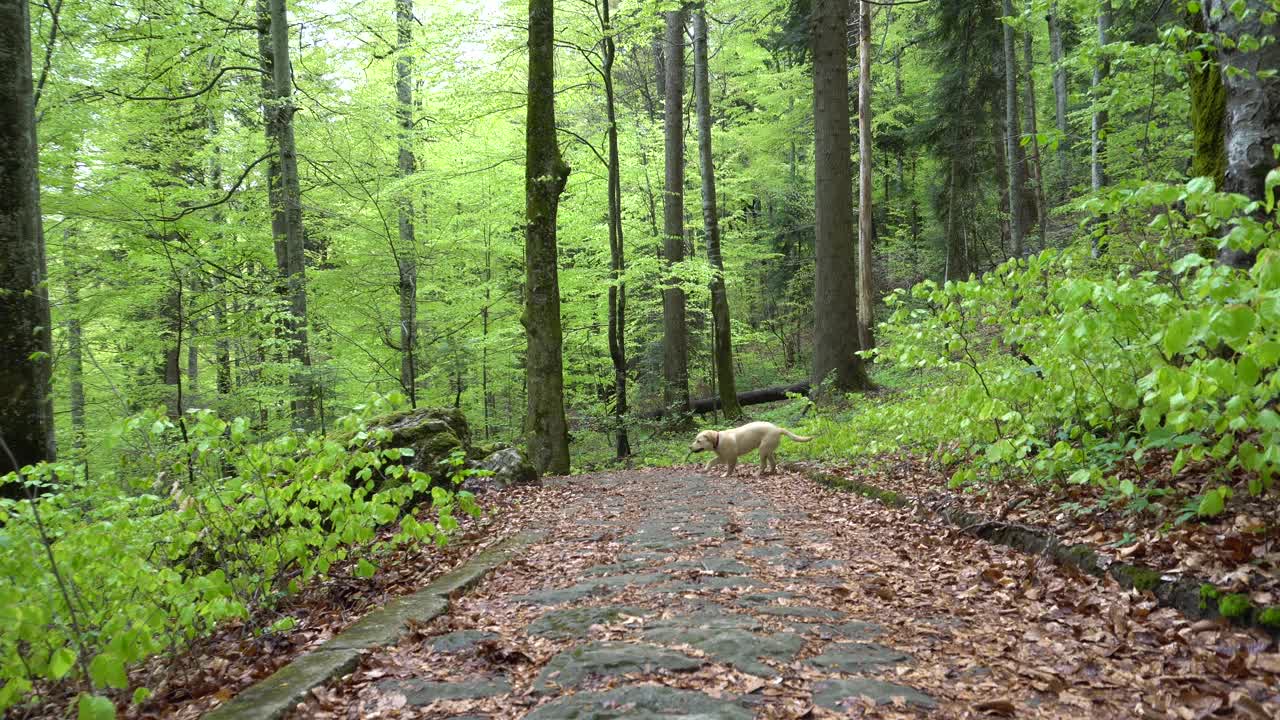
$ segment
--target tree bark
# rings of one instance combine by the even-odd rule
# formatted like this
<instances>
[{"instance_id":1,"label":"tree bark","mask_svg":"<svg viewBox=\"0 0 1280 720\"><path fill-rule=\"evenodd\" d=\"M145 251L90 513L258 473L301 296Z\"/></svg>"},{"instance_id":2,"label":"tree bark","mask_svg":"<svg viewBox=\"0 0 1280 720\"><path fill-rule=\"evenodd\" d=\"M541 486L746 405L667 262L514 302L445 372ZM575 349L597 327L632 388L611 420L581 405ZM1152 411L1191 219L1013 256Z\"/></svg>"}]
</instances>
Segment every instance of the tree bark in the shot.
<instances>
[{"instance_id":1,"label":"tree bark","mask_svg":"<svg viewBox=\"0 0 1280 720\"><path fill-rule=\"evenodd\" d=\"M51 368L51 317L46 285L47 271L40 205L32 75L29 5L25 0L0 0L0 348L0 434L9 452L0 451L0 476L36 462L56 459L50 382Z\"/></svg>"},{"instance_id":2,"label":"tree bark","mask_svg":"<svg viewBox=\"0 0 1280 720\"><path fill-rule=\"evenodd\" d=\"M293 410L295 418L305 426L310 423L314 412L314 393L310 375L310 358L308 349L307 308L304 254L305 241L293 117L296 110L292 102L292 75L289 54L289 39L286 0L269 0L272 56L272 76L274 96L274 111L277 125L280 181L279 187L283 224L283 241L286 260L284 270L290 312L286 326L289 333L291 361L295 364L292 379L294 395Z\"/></svg>"},{"instance_id":3,"label":"tree bark","mask_svg":"<svg viewBox=\"0 0 1280 720\"><path fill-rule=\"evenodd\" d=\"M810 381L802 381L791 385L770 387L757 390L747 391L737 394L735 400L738 405L743 407L787 400L789 395L809 395L812 387ZM700 414L707 414L722 408L722 399L718 396L692 400L689 412ZM656 409L644 413L640 416L645 419L659 419L665 417L670 413L663 409Z\"/></svg>"},{"instance_id":4,"label":"tree bark","mask_svg":"<svg viewBox=\"0 0 1280 720\"><path fill-rule=\"evenodd\" d=\"M417 296L416 292L418 279L415 210L411 192L406 190L399 199L398 216L399 240L395 255L397 264L400 325L400 349L401 353L400 384L407 395L412 407L417 407ZM414 126L413 113L413 58L411 54L413 15L413 0L396 0L395 11L397 30L396 90L397 100L397 116L400 132L399 138L398 171L402 181L412 177L416 170L416 160L413 149Z\"/></svg>"},{"instance_id":5,"label":"tree bark","mask_svg":"<svg viewBox=\"0 0 1280 720\"><path fill-rule=\"evenodd\" d=\"M1264 203L1268 198L1264 179L1276 165L1272 148L1280 142L1280 78L1260 76L1261 72L1273 72L1280 68L1280 44L1275 39L1276 27L1263 24L1262 17L1273 9L1267 0L1247 0L1244 20L1238 19L1229 7L1232 3L1225 0L1212 0L1205 9L1221 16L1217 21L1209 16L1209 29L1223 37L1238 41L1247 35L1262 42L1260 48L1243 51L1239 42L1219 52L1226 98L1226 168L1222 188L1227 192L1239 193ZM1219 254L1218 259L1228 265L1239 268L1253 267L1257 250L1249 248L1225 248ZM1266 210L1260 207L1256 215L1261 222L1265 220Z\"/></svg>"},{"instance_id":6,"label":"tree bark","mask_svg":"<svg viewBox=\"0 0 1280 720\"><path fill-rule=\"evenodd\" d=\"M79 293L81 280L79 263L73 261L67 263L66 298L66 323L68 344L67 363L72 431L72 448L79 453L84 450L86 401L83 380L83 333ZM71 233L67 231L63 239L70 241Z\"/></svg>"},{"instance_id":7,"label":"tree bark","mask_svg":"<svg viewBox=\"0 0 1280 720\"><path fill-rule=\"evenodd\" d=\"M527 341L527 406L526 429L530 460L540 473L567 474L570 468L567 425L563 394L562 329L560 310L556 225L559 200L571 170L561 157L557 140L554 101L554 0L529 0L529 55L526 136L525 192L526 196L525 307L522 319Z\"/></svg>"},{"instance_id":8,"label":"tree bark","mask_svg":"<svg viewBox=\"0 0 1280 720\"><path fill-rule=\"evenodd\" d=\"M708 56L708 32L704 6L699 6L694 13L694 50L696 110L699 135L699 152L702 187L702 207L708 258L714 273L710 286L712 310L713 350L720 403L726 417L733 420L741 416L741 410L738 405L732 344L730 314L721 252L712 140Z\"/></svg>"},{"instance_id":9,"label":"tree bark","mask_svg":"<svg viewBox=\"0 0 1280 720\"><path fill-rule=\"evenodd\" d=\"M1111 21L1111 0L1100 0L1096 19L1100 57L1094 66L1091 90L1093 94L1093 102L1098 106L1093 114L1091 129L1091 191L1097 194L1107 183L1105 165L1106 145L1105 130L1108 120L1108 112L1105 104L1099 105L1102 84L1110 74L1110 61L1106 50ZM1093 245L1092 252L1095 257L1100 255L1104 249L1096 236L1092 241Z\"/></svg>"},{"instance_id":10,"label":"tree bark","mask_svg":"<svg viewBox=\"0 0 1280 720\"><path fill-rule=\"evenodd\" d=\"M845 392L867 388L868 381L859 351L852 214L852 181L850 167L849 81L846 34L848 11L847 0L815 0L811 20L813 63L815 141L815 313L812 382L818 386L831 377L833 392Z\"/></svg>"},{"instance_id":11,"label":"tree bark","mask_svg":"<svg viewBox=\"0 0 1280 720\"><path fill-rule=\"evenodd\" d=\"M614 375L615 454L620 459L628 457L631 453L625 416L628 411L627 389L626 324L625 250L621 212L620 163L613 70L616 59L616 45L613 35L610 6L611 0L598 0L602 18L603 47L601 72L604 85L606 102L608 154L608 192L611 281L608 296L608 340Z\"/></svg>"},{"instance_id":12,"label":"tree bark","mask_svg":"<svg viewBox=\"0 0 1280 720\"><path fill-rule=\"evenodd\" d=\"M683 6L678 10L666 13L666 30L664 50L665 85L664 115L665 143L664 232L664 259L668 274L663 291L664 342L664 405L679 412L687 410L689 403L686 301L673 265L684 261L685 254L683 191L684 169L683 101L685 64L684 53L685 10Z\"/></svg>"},{"instance_id":13,"label":"tree bark","mask_svg":"<svg viewBox=\"0 0 1280 720\"><path fill-rule=\"evenodd\" d=\"M874 221L872 201L873 166L872 161L871 95L872 91L871 68L871 4L866 0L859 0L858 54L859 58L858 118L859 126L859 185L858 280L858 333L861 350L871 350L874 346L874 315L873 308L874 286L872 244L874 232Z\"/></svg>"},{"instance_id":14,"label":"tree bark","mask_svg":"<svg viewBox=\"0 0 1280 720\"><path fill-rule=\"evenodd\" d=\"M1018 108L1016 49L1016 39L1012 26L1002 22L1005 81L1005 137L1009 187L1011 256L1020 259L1024 250L1024 234L1026 227L1026 211L1023 200L1025 182L1024 165L1020 158L1020 128ZM1006 17L1013 16L1012 0L1003 0L1003 12Z\"/></svg>"},{"instance_id":15,"label":"tree bark","mask_svg":"<svg viewBox=\"0 0 1280 720\"><path fill-rule=\"evenodd\" d=\"M1190 173L1194 177L1205 176L1213 178L1217 189L1222 189L1225 177L1227 163L1226 150L1226 93L1220 66L1216 58L1211 55L1198 62L1191 64L1187 69L1190 85L1190 106L1193 137L1193 156ZM1203 14L1199 12L1187 13L1187 26L1193 33L1193 44L1199 44L1202 34L1207 31Z\"/></svg>"},{"instance_id":16,"label":"tree bark","mask_svg":"<svg viewBox=\"0 0 1280 720\"><path fill-rule=\"evenodd\" d=\"M1057 194L1058 199L1065 199L1070 186L1070 146L1068 116L1068 97L1067 72L1062 63L1064 54L1063 43L1059 23L1058 2L1055 0L1051 3L1047 18L1049 30L1051 60L1053 67L1053 83L1055 102L1055 114L1056 126L1061 136L1056 154L1059 168L1059 182Z\"/></svg>"},{"instance_id":17,"label":"tree bark","mask_svg":"<svg viewBox=\"0 0 1280 720\"><path fill-rule=\"evenodd\" d=\"M1025 103L1026 120L1032 156L1030 166L1034 187L1037 223L1041 240L1041 247L1047 246L1048 218L1048 209L1044 183L1043 167L1039 142L1037 107L1034 77L1034 54L1032 33L1026 32L1024 36L1024 65L1026 74Z\"/></svg>"}]
</instances>

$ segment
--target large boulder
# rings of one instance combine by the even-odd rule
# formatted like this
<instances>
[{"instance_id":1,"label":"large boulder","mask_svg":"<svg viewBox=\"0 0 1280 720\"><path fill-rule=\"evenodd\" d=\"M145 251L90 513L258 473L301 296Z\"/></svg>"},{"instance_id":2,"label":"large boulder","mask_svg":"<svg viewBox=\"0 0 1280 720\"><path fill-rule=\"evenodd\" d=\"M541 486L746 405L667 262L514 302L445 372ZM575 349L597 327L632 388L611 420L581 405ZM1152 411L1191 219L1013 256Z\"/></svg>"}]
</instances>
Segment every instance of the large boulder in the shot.
<instances>
[{"instance_id":1,"label":"large boulder","mask_svg":"<svg viewBox=\"0 0 1280 720\"><path fill-rule=\"evenodd\" d=\"M457 451L462 453L465 468L489 471L493 475L482 478L470 478L463 488L474 491L509 488L514 485L536 483L539 475L519 449L505 445L475 445L465 416L460 410L453 408L421 408L390 414L370 421L367 426L370 439L366 445L369 450L402 447L410 448L415 452L402 460L406 467L429 475L434 483L449 484L456 470L453 459ZM379 430L390 431L390 437L385 440L375 440Z\"/></svg>"}]
</instances>

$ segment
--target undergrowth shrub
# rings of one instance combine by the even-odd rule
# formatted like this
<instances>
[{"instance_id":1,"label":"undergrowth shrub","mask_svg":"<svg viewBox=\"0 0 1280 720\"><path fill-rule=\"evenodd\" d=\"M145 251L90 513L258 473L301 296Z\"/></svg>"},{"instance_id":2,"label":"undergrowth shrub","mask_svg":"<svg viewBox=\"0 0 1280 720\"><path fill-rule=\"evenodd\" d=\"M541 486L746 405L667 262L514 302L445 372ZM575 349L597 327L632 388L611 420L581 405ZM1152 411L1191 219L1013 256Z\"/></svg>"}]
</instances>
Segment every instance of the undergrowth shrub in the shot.
<instances>
[{"instance_id":1,"label":"undergrowth shrub","mask_svg":"<svg viewBox=\"0 0 1280 720\"><path fill-rule=\"evenodd\" d=\"M880 327L878 362L913 368L934 368L958 378L957 383L920 387L906 396L859 412L858 431L870 430L871 440L860 440L857 452L910 447L942 448L943 460L965 459L951 479L954 487L983 478L1013 475L1101 484L1107 492L1133 499L1145 490L1108 472L1119 461L1162 448L1176 453L1172 467L1175 474L1189 462L1213 459L1221 482L1198 498L1190 514L1217 515L1232 492L1231 476L1245 478L1248 492L1257 495L1271 488L1280 462L1280 374L1280 240L1273 206L1263 207L1242 196L1215 192L1206 178L1182 185L1150 184L1112 191L1087 203L1097 228L1092 239L1103 252L1096 259L1086 243L1007 262L982 277L940 285L930 280L888 296L892 317ZM1194 249L1229 247L1258 253L1252 270L1240 271L1198 254ZM1280 182L1280 171L1272 171L1267 188Z\"/></svg>"},{"instance_id":2,"label":"undergrowth shrub","mask_svg":"<svg viewBox=\"0 0 1280 720\"><path fill-rule=\"evenodd\" d=\"M396 398L382 399L338 421L338 437L290 434L266 440L255 439L245 418L225 421L202 409L175 420L159 410L126 419L114 431L123 469L87 482L67 465L41 464L1 478L0 483L21 483L36 500L0 501L0 711L28 698L34 688L73 679L88 690L80 699L81 712L97 717L114 711L108 699L90 693L98 689L128 689L127 668L153 655L177 650L228 620L254 621L256 609L267 608L308 580L346 561L358 577L373 576L379 555L391 545L429 541L443 545L456 525L455 512L478 512L470 493L438 485L400 462L412 449L383 447L392 433L368 427L369 418L395 408ZM432 519L421 522L411 514L413 501L426 498ZM379 528L399 522L388 542L379 540ZM471 472L455 461L454 486ZM259 631L288 629L287 618ZM141 702L149 691L136 687L133 701Z\"/></svg>"}]
</instances>

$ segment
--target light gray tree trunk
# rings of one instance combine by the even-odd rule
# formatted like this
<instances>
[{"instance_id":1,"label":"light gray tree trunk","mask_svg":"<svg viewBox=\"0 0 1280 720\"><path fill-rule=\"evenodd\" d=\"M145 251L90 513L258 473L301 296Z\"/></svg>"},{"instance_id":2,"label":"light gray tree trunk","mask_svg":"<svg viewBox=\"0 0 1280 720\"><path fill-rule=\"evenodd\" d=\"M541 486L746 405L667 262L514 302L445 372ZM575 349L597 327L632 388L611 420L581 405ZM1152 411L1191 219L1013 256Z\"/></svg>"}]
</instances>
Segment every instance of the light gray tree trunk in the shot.
<instances>
[{"instance_id":1,"label":"light gray tree trunk","mask_svg":"<svg viewBox=\"0 0 1280 720\"><path fill-rule=\"evenodd\" d=\"M874 346L874 316L873 307L874 283L872 242L874 233L874 221L872 197L873 184L871 102L872 87L871 70L871 27L872 19L871 4L865 0L859 0L858 50L859 62L858 110L859 120L859 221L858 244L858 331L861 350L871 350Z\"/></svg>"},{"instance_id":2,"label":"light gray tree trunk","mask_svg":"<svg viewBox=\"0 0 1280 720\"><path fill-rule=\"evenodd\" d=\"M1070 130L1068 120L1068 97L1067 72L1062 63L1064 54L1057 0L1051 3L1047 17L1050 45L1050 57L1053 67L1053 83L1055 102L1055 114L1056 126L1061 136L1057 151L1057 157L1060 177L1057 197L1064 200L1070 186Z\"/></svg>"},{"instance_id":3,"label":"light gray tree trunk","mask_svg":"<svg viewBox=\"0 0 1280 720\"><path fill-rule=\"evenodd\" d=\"M66 297L66 324L68 345L67 352L67 372L69 387L72 434L72 446L77 452L83 451L85 438L86 420L85 416L86 402L83 380L83 334L79 293L82 280L79 262L67 262ZM63 235L69 248L71 234L69 231Z\"/></svg>"},{"instance_id":4,"label":"light gray tree trunk","mask_svg":"<svg viewBox=\"0 0 1280 720\"><path fill-rule=\"evenodd\" d=\"M815 146L815 313L812 379L815 387L830 377L835 393L867 388L868 380L858 350L857 296L854 279L856 273L852 216L852 180L849 160L851 151L847 43L848 4L846 0L814 0L811 22L813 59Z\"/></svg>"},{"instance_id":5,"label":"light gray tree trunk","mask_svg":"<svg viewBox=\"0 0 1280 720\"><path fill-rule=\"evenodd\" d=\"M304 230L293 116L296 109L292 102L292 75L289 54L289 39L286 0L269 0L271 19L272 76L280 162L280 199L283 212L284 245L286 262L284 270L290 314L287 324L290 342L290 357L295 366L292 382L295 399L293 405L295 418L304 426L309 424L314 414L315 395L310 376L310 359L308 347L307 308L304 251Z\"/></svg>"},{"instance_id":6,"label":"light gray tree trunk","mask_svg":"<svg viewBox=\"0 0 1280 720\"><path fill-rule=\"evenodd\" d=\"M417 250L415 224L415 209L411 193L406 191L399 200L398 215L399 242L396 251L400 322L400 350L401 354L400 383L407 395L412 407L417 407L417 341L418 331L417 308ZM401 178L407 180L416 172L416 161L413 148L414 129L413 108L413 58L411 54L413 15L413 0L396 0L395 7L398 55L396 65L397 116L400 132L399 141L398 170Z\"/></svg>"},{"instance_id":7,"label":"light gray tree trunk","mask_svg":"<svg viewBox=\"0 0 1280 720\"><path fill-rule=\"evenodd\" d=\"M540 473L567 474L570 468L567 425L563 397L562 333L558 279L556 223L559 199L571 170L561 157L557 141L554 102L554 0L529 0L529 58L526 133L526 233L525 256L526 273L525 308L522 319L527 341L527 442L531 461Z\"/></svg>"},{"instance_id":8,"label":"light gray tree trunk","mask_svg":"<svg viewBox=\"0 0 1280 720\"><path fill-rule=\"evenodd\" d=\"M1108 110L1104 103L1096 108L1092 118L1091 131L1091 190L1095 193L1099 192L1107 183L1105 164L1106 148L1105 130L1108 120ZM1108 37L1111 23L1111 0L1100 0L1096 20L1100 57L1094 67L1091 88L1094 104L1099 103L1102 85L1110 73L1110 61L1107 52ZM1104 249L1095 236L1092 251L1095 257L1101 254Z\"/></svg>"},{"instance_id":9,"label":"light gray tree trunk","mask_svg":"<svg viewBox=\"0 0 1280 720\"><path fill-rule=\"evenodd\" d=\"M688 337L685 294L679 286L680 278L675 275L674 265L683 261L685 257L683 190L684 170L684 144L683 105L685 65L684 54L685 10L683 6L678 10L667 12L663 63L665 71L664 127L665 131L664 238L664 260L668 272L663 290L664 406L668 411L686 412L690 404L688 377Z\"/></svg>"},{"instance_id":10,"label":"light gray tree trunk","mask_svg":"<svg viewBox=\"0 0 1280 720\"><path fill-rule=\"evenodd\" d=\"M724 276L724 267L721 250L712 138L708 57L708 32L704 5L699 5L694 12L694 38L695 92L702 193L702 209L706 238L708 259L713 269L714 275L710 286L711 298L714 362L721 406L726 418L735 419L742 415L737 395L732 343L730 312Z\"/></svg>"},{"instance_id":11,"label":"light gray tree trunk","mask_svg":"<svg viewBox=\"0 0 1280 720\"><path fill-rule=\"evenodd\" d=\"M29 3L25 0L0 0L0 349L0 434L10 452L0 451L0 475L43 460L54 461L56 453L50 384L51 366L51 318L46 284L47 272L40 206L31 58Z\"/></svg>"},{"instance_id":12,"label":"light gray tree trunk","mask_svg":"<svg viewBox=\"0 0 1280 720\"><path fill-rule=\"evenodd\" d=\"M1042 247L1047 244L1048 221L1048 208L1044 184L1043 167L1038 137L1038 124L1036 95L1034 77L1034 54L1032 33L1028 32L1024 34L1024 65L1026 74L1025 101L1026 120L1032 157L1029 167L1034 185L1037 221Z\"/></svg>"},{"instance_id":13,"label":"light gray tree trunk","mask_svg":"<svg viewBox=\"0 0 1280 720\"><path fill-rule=\"evenodd\" d=\"M1219 56L1226 96L1226 150L1227 164L1223 184L1224 191L1238 193L1259 201L1266 201L1265 177L1276 165L1272 147L1280 143L1280 79L1273 74L1268 77L1259 74L1268 71L1273 73L1280 68L1280 44L1276 37L1276 26L1263 24L1262 16L1273 9L1269 0L1246 0L1244 19L1238 19L1226 0L1211 0L1206 9L1209 29L1222 37L1238 41L1247 36L1264 41L1259 48L1242 51L1239 43L1220 51ZM1234 267L1250 268L1256 260L1256 249L1227 248L1219 253L1219 260ZM1264 219L1265 210L1259 209L1257 218Z\"/></svg>"},{"instance_id":14,"label":"light gray tree trunk","mask_svg":"<svg viewBox=\"0 0 1280 720\"><path fill-rule=\"evenodd\" d=\"M1011 257L1018 258L1023 255L1026 223L1024 201L1025 167L1020 158L1020 128L1018 108L1016 49L1015 33L1010 25L1002 22L1005 80L1005 152L1008 169L1010 218ZM1005 16L1013 16L1012 0L1003 0L1003 11Z\"/></svg>"}]
</instances>

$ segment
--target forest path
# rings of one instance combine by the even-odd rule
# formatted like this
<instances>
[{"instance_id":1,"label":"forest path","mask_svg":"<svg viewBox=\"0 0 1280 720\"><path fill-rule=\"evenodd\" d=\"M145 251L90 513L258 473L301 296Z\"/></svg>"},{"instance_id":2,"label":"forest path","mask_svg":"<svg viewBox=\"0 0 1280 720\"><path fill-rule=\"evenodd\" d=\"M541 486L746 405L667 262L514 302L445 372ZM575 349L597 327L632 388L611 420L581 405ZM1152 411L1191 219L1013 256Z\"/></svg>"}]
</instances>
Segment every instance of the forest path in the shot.
<instances>
[{"instance_id":1,"label":"forest path","mask_svg":"<svg viewBox=\"0 0 1280 720\"><path fill-rule=\"evenodd\" d=\"M1179 651L1126 619L1143 610L1138 600L1091 578L1070 578L1051 564L942 529L860 497L835 492L795 475L722 479L682 468L595 474L547 481L547 504L535 513L546 538L491 573L479 586L398 645L366 654L355 672L315 692L292 717L644 718L957 717L1136 717L1152 705L1164 709L1228 695L1232 686L1193 674L1195 653Z\"/></svg>"}]
</instances>

